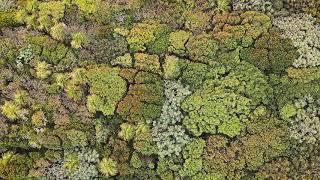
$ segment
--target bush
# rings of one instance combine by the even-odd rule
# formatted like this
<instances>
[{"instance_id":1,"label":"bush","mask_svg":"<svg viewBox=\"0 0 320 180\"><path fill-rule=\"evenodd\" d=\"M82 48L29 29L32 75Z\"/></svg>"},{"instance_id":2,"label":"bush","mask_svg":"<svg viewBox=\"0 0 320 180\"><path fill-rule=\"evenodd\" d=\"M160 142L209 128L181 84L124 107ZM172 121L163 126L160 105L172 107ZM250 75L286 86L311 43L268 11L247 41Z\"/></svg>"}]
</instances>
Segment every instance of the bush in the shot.
<instances>
[{"instance_id":1,"label":"bush","mask_svg":"<svg viewBox=\"0 0 320 180\"><path fill-rule=\"evenodd\" d=\"M16 12L12 11L14 12L0 12L0 29L4 28L5 27L11 27L18 26L19 24L18 20L16 18Z\"/></svg>"},{"instance_id":2,"label":"bush","mask_svg":"<svg viewBox=\"0 0 320 180\"><path fill-rule=\"evenodd\" d=\"M99 168L100 172L104 174L106 177L115 176L117 173L117 167L116 162L109 158L103 158L99 164Z\"/></svg>"},{"instance_id":3,"label":"bush","mask_svg":"<svg viewBox=\"0 0 320 180\"><path fill-rule=\"evenodd\" d=\"M285 118L289 121L290 125L289 126L291 131L291 135L294 139L298 140L299 143L316 143L320 137L318 136L319 132L319 116L318 111L319 101L314 99L314 98L309 95L304 97L300 99L296 99L293 104L288 104L281 109L282 114L285 114L284 118Z\"/></svg>"},{"instance_id":4,"label":"bush","mask_svg":"<svg viewBox=\"0 0 320 180\"><path fill-rule=\"evenodd\" d=\"M319 49L320 33L319 29L315 27L315 20L312 16L304 14L297 14L292 16L286 17L280 17L274 20L274 24L284 31L284 36L291 39L293 43L293 45L297 48L300 55L294 62L293 65L296 67L308 67L317 66L320 64L319 55L320 54Z\"/></svg>"},{"instance_id":5,"label":"bush","mask_svg":"<svg viewBox=\"0 0 320 180\"><path fill-rule=\"evenodd\" d=\"M195 180L254 179L320 179L320 137L319 110L320 88L319 39L320 1L313 0L99 0L0 0L0 179L73 179L77 180L108 179L174 180L179 179Z\"/></svg>"},{"instance_id":6,"label":"bush","mask_svg":"<svg viewBox=\"0 0 320 180\"><path fill-rule=\"evenodd\" d=\"M88 42L88 38L87 37L84 33L80 32L76 32L78 33L73 33L72 36L71 46L76 49L82 48L82 47L86 46Z\"/></svg>"},{"instance_id":7,"label":"bush","mask_svg":"<svg viewBox=\"0 0 320 180\"><path fill-rule=\"evenodd\" d=\"M205 80L202 86L198 89L182 103L182 109L189 114L184 118L183 123L187 128L190 131L196 136L200 136L204 133L216 134L217 132L222 133L232 137L239 135L243 128L242 123L248 121L249 115L252 111L254 106L256 106L261 103L268 104L272 90L266 79L260 71L251 65L246 63L238 64L234 69L232 68L224 67L225 71L219 72L218 71L221 67L212 67L212 75L216 70L219 74ZM222 75L227 73L227 76Z\"/></svg>"},{"instance_id":8,"label":"bush","mask_svg":"<svg viewBox=\"0 0 320 180\"><path fill-rule=\"evenodd\" d=\"M52 28L51 26L50 34L52 37L52 38L57 40L62 41L65 39L66 33L66 25L62 23L57 23L59 24L55 24Z\"/></svg>"},{"instance_id":9,"label":"bush","mask_svg":"<svg viewBox=\"0 0 320 180\"><path fill-rule=\"evenodd\" d=\"M90 88L90 94L87 99L87 107L90 113L94 113L100 111L105 115L113 115L117 104L120 100L124 94L126 90L126 82L119 75L119 69L106 66L91 66L87 70L81 69L78 71L74 71L71 75L73 77L67 86L67 91L71 97L80 98L81 94L81 90L79 86L82 84L88 83Z\"/></svg>"}]
</instances>

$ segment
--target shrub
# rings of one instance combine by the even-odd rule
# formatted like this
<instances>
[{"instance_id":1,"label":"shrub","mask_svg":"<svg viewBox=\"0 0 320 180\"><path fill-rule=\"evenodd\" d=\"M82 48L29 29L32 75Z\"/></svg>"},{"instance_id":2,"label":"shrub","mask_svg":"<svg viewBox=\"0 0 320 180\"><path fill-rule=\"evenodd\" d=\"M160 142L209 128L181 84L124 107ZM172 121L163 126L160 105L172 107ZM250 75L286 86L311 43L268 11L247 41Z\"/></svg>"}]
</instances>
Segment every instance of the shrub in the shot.
<instances>
[{"instance_id":1,"label":"shrub","mask_svg":"<svg viewBox=\"0 0 320 180\"><path fill-rule=\"evenodd\" d=\"M175 56L166 56L164 62L163 66L162 64L163 70L163 75L165 79L174 79L178 78L181 74L181 71L186 65L187 60L181 59Z\"/></svg>"},{"instance_id":2,"label":"shrub","mask_svg":"<svg viewBox=\"0 0 320 180\"><path fill-rule=\"evenodd\" d=\"M210 16L207 14L203 12L199 11L191 12L192 11L185 13L185 24L186 28L192 31L199 32L206 30L208 28L210 20Z\"/></svg>"},{"instance_id":3,"label":"shrub","mask_svg":"<svg viewBox=\"0 0 320 180\"><path fill-rule=\"evenodd\" d=\"M146 72L141 72L141 71L134 75L134 83L129 85L128 91L126 95L119 103L117 107L117 113L124 119L130 122L140 122L144 123L151 122L155 119L159 117L161 113L161 109L163 102L163 83L159 76L157 75Z\"/></svg>"},{"instance_id":4,"label":"shrub","mask_svg":"<svg viewBox=\"0 0 320 180\"><path fill-rule=\"evenodd\" d=\"M125 67L132 67L133 65L133 60L130 54L128 53L122 56L120 56L111 61L111 63L113 66L118 65Z\"/></svg>"},{"instance_id":5,"label":"shrub","mask_svg":"<svg viewBox=\"0 0 320 180\"><path fill-rule=\"evenodd\" d=\"M201 172L202 166L202 159L186 159L186 160L183 165L183 167L179 172L180 176L184 177L187 176L192 177L190 176L196 175L200 170Z\"/></svg>"},{"instance_id":6,"label":"shrub","mask_svg":"<svg viewBox=\"0 0 320 180\"><path fill-rule=\"evenodd\" d=\"M168 48L168 51L175 53L179 55L185 55L185 49L186 49L185 45L192 34L191 32L183 31L184 30L180 30L178 31L177 31L170 33L169 37L170 45Z\"/></svg>"},{"instance_id":7,"label":"shrub","mask_svg":"<svg viewBox=\"0 0 320 180\"><path fill-rule=\"evenodd\" d=\"M125 140L128 141L132 139L134 137L136 129L135 128L135 127L130 124L126 123L122 123L120 127L121 127L121 131L119 133L119 137L120 137Z\"/></svg>"},{"instance_id":8,"label":"shrub","mask_svg":"<svg viewBox=\"0 0 320 180\"><path fill-rule=\"evenodd\" d=\"M47 178L52 178L75 179L78 180L82 179L86 180L93 179L98 177L98 172L96 167L95 164L99 162L99 155L95 150L84 148L75 151L71 150L65 150L64 156L62 160L56 161L47 168L45 172Z\"/></svg>"},{"instance_id":9,"label":"shrub","mask_svg":"<svg viewBox=\"0 0 320 180\"><path fill-rule=\"evenodd\" d=\"M184 118L183 123L195 136L199 136L203 133L215 134L219 132L227 135L233 137L240 134L240 133L243 128L242 123L247 121L253 107L261 103L268 103L270 94L272 90L266 79L258 69L247 63L239 64L233 69L233 68L224 67L224 71L219 72L220 67L212 67L212 71L219 74L212 76L213 80L208 79L204 81L203 85L198 89L182 103L182 109L189 114ZM224 78L223 74L228 74Z\"/></svg>"},{"instance_id":10,"label":"shrub","mask_svg":"<svg viewBox=\"0 0 320 180\"><path fill-rule=\"evenodd\" d=\"M31 120L32 124L36 127L42 127L46 125L46 122L47 120L43 111L38 111L36 112L32 115Z\"/></svg>"},{"instance_id":11,"label":"shrub","mask_svg":"<svg viewBox=\"0 0 320 180\"><path fill-rule=\"evenodd\" d=\"M82 47L86 46L88 42L88 38L85 34L81 32L76 32L78 33L73 33L72 36L71 46L76 49L82 48Z\"/></svg>"},{"instance_id":12,"label":"shrub","mask_svg":"<svg viewBox=\"0 0 320 180\"><path fill-rule=\"evenodd\" d=\"M81 89L79 89L79 85L86 83L88 83L90 88L90 94L87 99L87 107L90 112L94 113L97 111L101 111L105 115L110 115L114 114L115 109L118 102L124 94L126 90L126 82L119 75L119 69L106 66L93 66L88 68L88 70L80 69L79 71L75 71L71 74L73 77L66 88L67 92L73 97L78 98L81 96Z\"/></svg>"},{"instance_id":13,"label":"shrub","mask_svg":"<svg viewBox=\"0 0 320 180\"><path fill-rule=\"evenodd\" d=\"M138 69L152 72L156 73L160 73L160 65L159 56L155 55L151 55L140 53L135 53L134 56L135 61L134 66L135 67Z\"/></svg>"},{"instance_id":14,"label":"shrub","mask_svg":"<svg viewBox=\"0 0 320 180\"><path fill-rule=\"evenodd\" d=\"M168 45L167 44L168 38L166 34L168 34L168 29L165 25L161 24L153 23L146 24L148 23L136 23L130 31L129 35L127 36L127 40L130 46L130 49L135 52L138 51L146 51L148 46L152 48L154 52L161 52L165 50ZM161 47L155 48L155 45L160 43L161 44L163 43L164 47Z\"/></svg>"},{"instance_id":15,"label":"shrub","mask_svg":"<svg viewBox=\"0 0 320 180\"><path fill-rule=\"evenodd\" d=\"M231 7L230 6L231 0L217 0L217 9L221 11L229 11Z\"/></svg>"},{"instance_id":16,"label":"shrub","mask_svg":"<svg viewBox=\"0 0 320 180\"><path fill-rule=\"evenodd\" d=\"M273 2L269 0L235 0L232 5L233 9L233 10L242 11L260 11L269 15L273 14L275 11L275 10L273 6Z\"/></svg>"},{"instance_id":17,"label":"shrub","mask_svg":"<svg viewBox=\"0 0 320 180\"><path fill-rule=\"evenodd\" d=\"M20 154L16 154L13 152L9 152L11 151L8 152L3 154L0 160L0 174L3 176L10 178L22 177L26 177L28 174L29 169L32 167L32 161L28 156Z\"/></svg>"},{"instance_id":18,"label":"shrub","mask_svg":"<svg viewBox=\"0 0 320 180\"><path fill-rule=\"evenodd\" d=\"M50 36L51 34L52 38L57 40L62 41L65 39L66 35L66 25L62 23L59 23L55 24L52 28L51 26L50 32Z\"/></svg>"},{"instance_id":19,"label":"shrub","mask_svg":"<svg viewBox=\"0 0 320 180\"><path fill-rule=\"evenodd\" d=\"M198 35L191 37L186 45L187 50L191 60L202 62L207 62L214 61L216 56L216 53L219 47L218 46L218 42L213 39L213 37L208 34L201 34L199 35Z\"/></svg>"},{"instance_id":20,"label":"shrub","mask_svg":"<svg viewBox=\"0 0 320 180\"><path fill-rule=\"evenodd\" d=\"M88 97L87 107L90 112L101 111L106 115L111 115L113 114L117 104L124 94L126 90L126 83L118 74L120 69L115 69L103 66L101 67L93 67L88 70L86 75L87 81L90 85L90 90L91 96Z\"/></svg>"},{"instance_id":21,"label":"shrub","mask_svg":"<svg viewBox=\"0 0 320 180\"><path fill-rule=\"evenodd\" d=\"M232 177L242 178L248 175L246 170L256 170L270 160L286 153L289 148L288 142L288 130L282 122L274 118L271 123L265 123L271 120L267 118L263 120L261 119L257 120L262 121L257 132L250 132L253 134L241 137L238 141L233 141L220 135L210 136L206 143L206 149L205 149L203 166L205 171L209 173L219 173L227 178Z\"/></svg>"},{"instance_id":22,"label":"shrub","mask_svg":"<svg viewBox=\"0 0 320 180\"><path fill-rule=\"evenodd\" d=\"M160 157L170 156L176 154L174 155L179 155L183 147L188 143L189 139L185 132L184 127L176 124L180 122L184 118L180 108L180 105L184 98L191 93L188 89L184 87L180 82L170 81L165 81L164 87L165 89L165 93L166 99L162 107L162 111L159 119L154 120L153 125L152 131L153 139L156 143L158 148L158 153Z\"/></svg>"},{"instance_id":23,"label":"shrub","mask_svg":"<svg viewBox=\"0 0 320 180\"><path fill-rule=\"evenodd\" d=\"M0 12L0 29L5 28L3 27L7 27L14 26L12 27L19 25L19 21L16 18L17 12L13 12L15 11L11 12ZM0 1L0 6L2 5Z\"/></svg>"},{"instance_id":24,"label":"shrub","mask_svg":"<svg viewBox=\"0 0 320 180\"><path fill-rule=\"evenodd\" d=\"M104 174L104 175L108 177L113 176L115 176L117 173L117 165L115 161L109 158L103 158L99 164L99 168L100 172Z\"/></svg>"},{"instance_id":25,"label":"shrub","mask_svg":"<svg viewBox=\"0 0 320 180\"><path fill-rule=\"evenodd\" d=\"M2 113L10 119L14 120L18 118L17 111L18 113L19 109L14 103L10 102L7 101L2 107Z\"/></svg>"},{"instance_id":26,"label":"shrub","mask_svg":"<svg viewBox=\"0 0 320 180\"><path fill-rule=\"evenodd\" d=\"M98 5L97 1L93 0L74 0L75 4L79 7L81 11L87 15L89 15L95 13L97 11Z\"/></svg>"},{"instance_id":27,"label":"shrub","mask_svg":"<svg viewBox=\"0 0 320 180\"><path fill-rule=\"evenodd\" d=\"M1 0L0 3L0 11L8 11L14 7L15 7L15 2L16 4L15 0Z\"/></svg>"},{"instance_id":28,"label":"shrub","mask_svg":"<svg viewBox=\"0 0 320 180\"><path fill-rule=\"evenodd\" d=\"M25 91L21 90L19 90L15 92L15 93L12 101L5 101L5 102L1 108L2 110L2 112L5 116L14 121L17 120L25 120L29 117L28 116L30 110L29 109L25 109L26 100L28 95Z\"/></svg>"},{"instance_id":29,"label":"shrub","mask_svg":"<svg viewBox=\"0 0 320 180\"><path fill-rule=\"evenodd\" d=\"M19 54L18 54L16 62L18 67L22 67L24 65L28 65L33 58L34 58L34 54L32 49L31 46L29 46L24 48L23 48L19 50Z\"/></svg>"},{"instance_id":30,"label":"shrub","mask_svg":"<svg viewBox=\"0 0 320 180\"><path fill-rule=\"evenodd\" d=\"M87 136L84 132L77 130L76 130L73 129L66 132L66 140L65 145L64 143L65 148L84 147L88 145L88 141Z\"/></svg>"},{"instance_id":31,"label":"shrub","mask_svg":"<svg viewBox=\"0 0 320 180\"><path fill-rule=\"evenodd\" d=\"M183 151L183 155L184 159L188 159L189 158L194 159L201 158L203 153L204 148L206 145L205 141L203 139L199 138L200 139L192 139L186 146Z\"/></svg>"},{"instance_id":32,"label":"shrub","mask_svg":"<svg viewBox=\"0 0 320 180\"><path fill-rule=\"evenodd\" d=\"M51 73L50 69L49 71L50 65L48 64L44 61L40 62L39 61L35 68L36 72L36 76L40 79L44 79L48 77Z\"/></svg>"},{"instance_id":33,"label":"shrub","mask_svg":"<svg viewBox=\"0 0 320 180\"><path fill-rule=\"evenodd\" d=\"M289 121L290 125L291 135L294 139L298 140L299 143L316 143L320 137L318 135L320 130L319 127L320 127L319 122L319 113L318 115L319 102L309 95L304 97L300 99L296 99L293 104L288 104L281 109L281 113L286 115L283 117L285 118ZM290 111L288 110L290 107Z\"/></svg>"},{"instance_id":34,"label":"shrub","mask_svg":"<svg viewBox=\"0 0 320 180\"><path fill-rule=\"evenodd\" d=\"M314 26L315 20L312 16L304 14L297 14L287 17L282 17L276 18L273 22L274 24L284 31L284 36L291 39L293 43L293 45L297 48L300 55L294 62L293 65L296 67L307 67L318 66L320 63L319 56L320 52L318 48L319 48L320 34L320 30Z\"/></svg>"},{"instance_id":35,"label":"shrub","mask_svg":"<svg viewBox=\"0 0 320 180\"><path fill-rule=\"evenodd\" d=\"M57 23L64 17L65 5L63 2L59 1L42 2L29 0L24 7L20 9L20 11L17 16L18 16L18 20L27 24L27 26L33 28L46 31L49 32L51 27L56 23Z\"/></svg>"}]
</instances>

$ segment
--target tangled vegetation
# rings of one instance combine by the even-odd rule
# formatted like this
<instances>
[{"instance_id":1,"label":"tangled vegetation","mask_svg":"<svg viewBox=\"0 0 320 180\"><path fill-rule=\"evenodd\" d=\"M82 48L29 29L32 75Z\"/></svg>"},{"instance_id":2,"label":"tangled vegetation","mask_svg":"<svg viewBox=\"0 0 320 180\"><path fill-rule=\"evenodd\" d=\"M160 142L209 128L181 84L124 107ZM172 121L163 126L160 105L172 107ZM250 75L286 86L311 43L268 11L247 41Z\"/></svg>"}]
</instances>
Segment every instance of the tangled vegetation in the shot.
<instances>
[{"instance_id":1,"label":"tangled vegetation","mask_svg":"<svg viewBox=\"0 0 320 180\"><path fill-rule=\"evenodd\" d=\"M170 180L179 179L202 180L245 179L320 179L320 24L320 1L314 0L94 0L0 0L0 179L68 179L72 180L111 179L157 179Z\"/></svg>"}]
</instances>

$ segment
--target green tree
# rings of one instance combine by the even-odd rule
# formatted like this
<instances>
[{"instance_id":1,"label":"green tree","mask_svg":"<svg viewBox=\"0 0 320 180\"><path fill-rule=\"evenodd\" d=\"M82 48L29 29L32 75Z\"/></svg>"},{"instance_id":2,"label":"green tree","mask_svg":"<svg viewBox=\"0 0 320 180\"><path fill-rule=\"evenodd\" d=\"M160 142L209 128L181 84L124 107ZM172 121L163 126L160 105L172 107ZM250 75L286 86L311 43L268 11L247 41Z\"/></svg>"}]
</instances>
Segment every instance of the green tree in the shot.
<instances>
[{"instance_id":1,"label":"green tree","mask_svg":"<svg viewBox=\"0 0 320 180\"><path fill-rule=\"evenodd\" d=\"M270 101L272 89L268 83L266 78L258 69L247 63L242 63L232 67L225 67L223 71L219 72L215 68L219 69L222 68L218 66L211 69L212 73L208 73L207 76L211 75L213 79L209 79L205 80L202 86L198 89L182 103L182 108L189 113L182 122L194 135L199 136L203 133L209 133L214 134L220 132L232 137L239 135L242 129L244 128L243 123L250 120L250 114L259 104L268 104ZM227 73L227 77L222 75ZM218 72L221 74L214 74Z\"/></svg>"},{"instance_id":2,"label":"green tree","mask_svg":"<svg viewBox=\"0 0 320 180\"><path fill-rule=\"evenodd\" d=\"M108 177L115 176L117 173L117 165L115 161L110 158L106 158L106 157L101 160L101 161L98 165L100 172L104 174L104 175Z\"/></svg>"}]
</instances>

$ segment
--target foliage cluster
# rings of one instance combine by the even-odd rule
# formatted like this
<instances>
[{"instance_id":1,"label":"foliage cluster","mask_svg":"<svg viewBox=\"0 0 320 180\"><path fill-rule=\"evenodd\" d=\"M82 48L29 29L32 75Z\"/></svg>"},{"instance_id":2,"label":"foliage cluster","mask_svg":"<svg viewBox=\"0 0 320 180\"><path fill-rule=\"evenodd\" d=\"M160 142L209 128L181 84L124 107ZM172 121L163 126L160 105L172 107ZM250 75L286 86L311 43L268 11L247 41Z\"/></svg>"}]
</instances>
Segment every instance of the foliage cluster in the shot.
<instances>
[{"instance_id":1,"label":"foliage cluster","mask_svg":"<svg viewBox=\"0 0 320 180\"><path fill-rule=\"evenodd\" d=\"M0 0L0 179L162 179L166 180L183 179L199 180L246 179L320 179L320 110L320 68L319 37L320 3L316 0L133 0Z\"/></svg>"},{"instance_id":2,"label":"foliage cluster","mask_svg":"<svg viewBox=\"0 0 320 180\"><path fill-rule=\"evenodd\" d=\"M164 81L165 94L166 98L163 104L161 113L160 117L153 122L153 126L152 131L153 139L157 144L158 149L158 153L160 157L171 156L172 154L179 155L183 148L188 142L189 138L185 131L184 127L176 124L181 122L184 116L183 115L180 108L181 104L185 97L192 93L179 82L171 81Z\"/></svg>"},{"instance_id":3,"label":"foliage cluster","mask_svg":"<svg viewBox=\"0 0 320 180\"><path fill-rule=\"evenodd\" d=\"M319 57L320 52L319 51L320 33L320 29L314 25L316 20L310 15L301 14L297 14L289 17L280 17L274 20L274 24L284 31L283 36L292 40L294 46L296 47L299 54L299 57L295 60L293 65L296 67L307 67L318 66L320 62Z\"/></svg>"}]
</instances>

